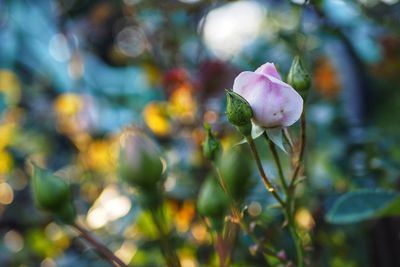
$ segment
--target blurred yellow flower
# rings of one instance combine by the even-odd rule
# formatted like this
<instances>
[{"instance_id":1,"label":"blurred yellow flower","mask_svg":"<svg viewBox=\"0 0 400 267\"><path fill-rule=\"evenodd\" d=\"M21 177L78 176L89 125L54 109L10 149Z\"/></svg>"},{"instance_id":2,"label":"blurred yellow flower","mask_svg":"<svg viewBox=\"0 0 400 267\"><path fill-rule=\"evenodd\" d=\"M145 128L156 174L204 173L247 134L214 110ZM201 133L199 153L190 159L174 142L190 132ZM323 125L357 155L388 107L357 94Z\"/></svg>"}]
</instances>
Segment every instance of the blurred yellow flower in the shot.
<instances>
[{"instance_id":1,"label":"blurred yellow flower","mask_svg":"<svg viewBox=\"0 0 400 267\"><path fill-rule=\"evenodd\" d=\"M58 96L54 103L54 109L57 115L66 116L70 116L75 115L82 109L83 103L81 96L77 94L69 93L68 93Z\"/></svg>"},{"instance_id":2,"label":"blurred yellow flower","mask_svg":"<svg viewBox=\"0 0 400 267\"><path fill-rule=\"evenodd\" d=\"M0 92L2 92L5 96L7 104L14 104L18 102L20 98L21 94L21 92L20 83L16 74L8 70L4 69L0 70Z\"/></svg>"},{"instance_id":3,"label":"blurred yellow flower","mask_svg":"<svg viewBox=\"0 0 400 267\"><path fill-rule=\"evenodd\" d=\"M84 151L83 154L84 165L89 168L94 170L101 171L110 171L114 170L115 162L113 142L109 140L102 139L100 140L93 140L89 145L87 151Z\"/></svg>"},{"instance_id":4,"label":"blurred yellow flower","mask_svg":"<svg viewBox=\"0 0 400 267\"><path fill-rule=\"evenodd\" d=\"M167 112L167 107L165 102L151 102L145 107L143 115L144 116L144 120L147 126L155 135L164 137L165 136L169 135L171 132L171 127L169 119Z\"/></svg>"},{"instance_id":5,"label":"blurred yellow flower","mask_svg":"<svg viewBox=\"0 0 400 267\"><path fill-rule=\"evenodd\" d=\"M196 111L197 107L196 101L193 95L193 91L191 86L187 85L182 85L174 90L170 97L169 102L169 106L171 115L184 122L192 122L195 116Z\"/></svg>"},{"instance_id":6,"label":"blurred yellow flower","mask_svg":"<svg viewBox=\"0 0 400 267\"><path fill-rule=\"evenodd\" d=\"M204 223L201 223L200 222L193 224L193 225L191 229L191 233L194 238L197 242L202 243L208 242L209 238L210 240L210 235L208 230Z\"/></svg>"},{"instance_id":7,"label":"blurred yellow flower","mask_svg":"<svg viewBox=\"0 0 400 267\"><path fill-rule=\"evenodd\" d=\"M6 151L2 150L1 152L0 150L0 174L4 174L10 172L13 166L13 159L11 155Z\"/></svg>"},{"instance_id":8,"label":"blurred yellow flower","mask_svg":"<svg viewBox=\"0 0 400 267\"><path fill-rule=\"evenodd\" d=\"M296 213L295 215L295 219L299 226L304 229L309 230L310 230L315 226L315 222L310 211L309 210L304 208L300 208Z\"/></svg>"},{"instance_id":9,"label":"blurred yellow flower","mask_svg":"<svg viewBox=\"0 0 400 267\"><path fill-rule=\"evenodd\" d=\"M158 69L153 65L149 64L145 64L144 66L144 70L145 70L148 81L149 81L150 85L155 86L160 83L161 77L161 75Z\"/></svg>"},{"instance_id":10,"label":"blurred yellow flower","mask_svg":"<svg viewBox=\"0 0 400 267\"><path fill-rule=\"evenodd\" d=\"M177 202L172 202L171 200L168 204L173 214L174 221L177 231L183 233L188 231L193 218L194 218L196 212L195 209L195 205L193 202L189 201L185 201L182 205L182 206L178 208Z\"/></svg>"},{"instance_id":11,"label":"blurred yellow flower","mask_svg":"<svg viewBox=\"0 0 400 267\"><path fill-rule=\"evenodd\" d=\"M4 149L5 147L11 143L14 136L15 136L17 127L15 123L5 123L0 125L0 150Z\"/></svg>"}]
</instances>

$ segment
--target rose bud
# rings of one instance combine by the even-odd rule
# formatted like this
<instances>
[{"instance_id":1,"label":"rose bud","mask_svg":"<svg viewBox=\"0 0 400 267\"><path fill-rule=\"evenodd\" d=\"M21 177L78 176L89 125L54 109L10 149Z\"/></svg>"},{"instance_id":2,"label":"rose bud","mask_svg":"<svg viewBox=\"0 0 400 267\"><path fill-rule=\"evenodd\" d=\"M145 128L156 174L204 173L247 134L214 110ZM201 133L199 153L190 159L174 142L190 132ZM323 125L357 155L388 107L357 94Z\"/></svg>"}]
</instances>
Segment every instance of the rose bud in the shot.
<instances>
[{"instance_id":1,"label":"rose bud","mask_svg":"<svg viewBox=\"0 0 400 267\"><path fill-rule=\"evenodd\" d=\"M309 89L311 85L311 79L309 74L305 68L303 67L302 62L299 56L296 56L293 60L288 76L287 80L290 85L305 99L307 97Z\"/></svg>"},{"instance_id":2,"label":"rose bud","mask_svg":"<svg viewBox=\"0 0 400 267\"><path fill-rule=\"evenodd\" d=\"M33 194L36 204L41 208L48 211L52 212L61 222L69 224L73 223L76 217L75 209L71 200L70 190L70 186L61 178L44 169L41 168L33 164L33 169L32 184Z\"/></svg>"},{"instance_id":3,"label":"rose bud","mask_svg":"<svg viewBox=\"0 0 400 267\"><path fill-rule=\"evenodd\" d=\"M250 178L252 173L252 162L251 158L244 153L247 147L243 146L235 146L227 151L220 160L219 165L222 178L223 179L229 193L233 200L240 202L246 197L253 184Z\"/></svg>"},{"instance_id":4,"label":"rose bud","mask_svg":"<svg viewBox=\"0 0 400 267\"><path fill-rule=\"evenodd\" d=\"M233 91L243 97L249 104L253 112L253 122L259 126L266 128L285 127L292 125L300 118L303 107L303 99L290 85L283 82L273 63L266 63L259 67L255 72L245 71L239 74L234 80Z\"/></svg>"},{"instance_id":5,"label":"rose bud","mask_svg":"<svg viewBox=\"0 0 400 267\"><path fill-rule=\"evenodd\" d=\"M226 212L229 206L229 200L225 193L220 186L217 181L216 177L210 176L204 182L201 186L197 204L198 210L200 215L207 217L210 221L212 227L218 230L222 229Z\"/></svg>"},{"instance_id":6,"label":"rose bud","mask_svg":"<svg viewBox=\"0 0 400 267\"><path fill-rule=\"evenodd\" d=\"M59 177L46 170L39 167L33 164L33 170L32 183L33 195L36 203L39 207L52 212L56 211L66 203L70 200L70 189L68 184Z\"/></svg>"},{"instance_id":7,"label":"rose bud","mask_svg":"<svg viewBox=\"0 0 400 267\"><path fill-rule=\"evenodd\" d=\"M236 126L241 133L245 136L251 135L251 127L252 129L251 119L253 116L253 112L251 107L249 103L240 95L232 91L226 90L227 101L226 114L228 119L230 123Z\"/></svg>"},{"instance_id":8,"label":"rose bud","mask_svg":"<svg viewBox=\"0 0 400 267\"><path fill-rule=\"evenodd\" d=\"M163 170L163 166L160 155L160 151L154 142L139 129L135 128L130 128L124 130L120 137L120 147L118 165L118 170L120 178L133 186L137 186L143 189L150 189L156 185L160 181Z\"/></svg>"},{"instance_id":9,"label":"rose bud","mask_svg":"<svg viewBox=\"0 0 400 267\"><path fill-rule=\"evenodd\" d=\"M68 224L72 224L75 220L76 216L76 211L74 206L71 201L67 201L69 202L65 202L60 208L60 209L55 212L54 211L56 218L57 218L64 223Z\"/></svg>"},{"instance_id":10,"label":"rose bud","mask_svg":"<svg viewBox=\"0 0 400 267\"><path fill-rule=\"evenodd\" d=\"M210 161L214 161L219 158L220 155L222 150L221 145L219 141L211 130L210 126L207 124L204 126L207 133L206 137L202 144L203 152L204 156Z\"/></svg>"}]
</instances>

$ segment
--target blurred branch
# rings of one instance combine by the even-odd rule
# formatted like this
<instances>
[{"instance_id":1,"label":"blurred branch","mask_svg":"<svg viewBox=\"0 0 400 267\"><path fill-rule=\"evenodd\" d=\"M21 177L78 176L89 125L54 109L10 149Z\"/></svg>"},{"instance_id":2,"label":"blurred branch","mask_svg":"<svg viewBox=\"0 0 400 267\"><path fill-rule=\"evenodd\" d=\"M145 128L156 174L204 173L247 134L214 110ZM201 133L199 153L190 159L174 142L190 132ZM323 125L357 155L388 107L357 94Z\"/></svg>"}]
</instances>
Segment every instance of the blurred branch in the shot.
<instances>
[{"instance_id":1,"label":"blurred branch","mask_svg":"<svg viewBox=\"0 0 400 267\"><path fill-rule=\"evenodd\" d=\"M95 239L88 230L87 230L82 226L75 222L72 226L79 232L81 237L83 238L94 247L97 253L111 264L116 267L129 267L111 251L105 246Z\"/></svg>"}]
</instances>

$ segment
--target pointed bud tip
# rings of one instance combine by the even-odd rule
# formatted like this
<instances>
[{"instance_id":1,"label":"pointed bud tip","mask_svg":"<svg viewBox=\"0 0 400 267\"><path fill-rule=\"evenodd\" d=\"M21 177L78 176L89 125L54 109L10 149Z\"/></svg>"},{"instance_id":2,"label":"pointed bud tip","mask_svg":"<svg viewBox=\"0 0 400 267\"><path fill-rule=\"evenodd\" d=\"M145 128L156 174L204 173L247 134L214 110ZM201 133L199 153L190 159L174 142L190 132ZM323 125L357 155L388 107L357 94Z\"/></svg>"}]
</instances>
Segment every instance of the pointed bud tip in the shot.
<instances>
[{"instance_id":1,"label":"pointed bud tip","mask_svg":"<svg viewBox=\"0 0 400 267\"><path fill-rule=\"evenodd\" d=\"M205 127L205 129L207 133L206 137L202 144L203 152L204 156L209 160L214 161L219 157L222 151L221 145L219 141L215 135L212 131L210 126L207 123L207 127Z\"/></svg>"},{"instance_id":2,"label":"pointed bud tip","mask_svg":"<svg viewBox=\"0 0 400 267\"><path fill-rule=\"evenodd\" d=\"M133 126L123 130L120 136L120 141L118 161L118 172L121 179L133 186L143 188L150 188L156 185L161 179L164 167L161 158L161 152L157 144L139 128Z\"/></svg>"},{"instance_id":3,"label":"pointed bud tip","mask_svg":"<svg viewBox=\"0 0 400 267\"><path fill-rule=\"evenodd\" d=\"M309 89L311 86L311 78L307 70L305 69L299 56L295 56L293 60L291 67L288 74L288 79L287 77L288 83L304 98L306 98L308 94Z\"/></svg>"},{"instance_id":4,"label":"pointed bud tip","mask_svg":"<svg viewBox=\"0 0 400 267\"><path fill-rule=\"evenodd\" d=\"M251 107L247 100L245 99L240 95L232 91L230 91L226 90L227 100L226 114L228 119L230 123L236 126L243 126L247 125L251 123L251 119L253 116L253 112Z\"/></svg>"},{"instance_id":5,"label":"pointed bud tip","mask_svg":"<svg viewBox=\"0 0 400 267\"><path fill-rule=\"evenodd\" d=\"M64 203L70 201L70 189L69 185L63 180L49 171L40 167L33 163L32 186L33 195L37 205L41 208L54 212L64 205Z\"/></svg>"}]
</instances>

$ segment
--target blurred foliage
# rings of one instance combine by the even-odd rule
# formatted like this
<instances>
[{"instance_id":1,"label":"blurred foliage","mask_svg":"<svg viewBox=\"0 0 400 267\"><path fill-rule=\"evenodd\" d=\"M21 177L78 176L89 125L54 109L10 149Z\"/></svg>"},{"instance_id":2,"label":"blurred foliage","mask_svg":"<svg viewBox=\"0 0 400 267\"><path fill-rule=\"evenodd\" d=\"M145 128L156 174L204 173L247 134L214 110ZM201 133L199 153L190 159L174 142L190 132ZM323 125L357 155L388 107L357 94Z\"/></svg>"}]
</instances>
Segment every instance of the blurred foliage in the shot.
<instances>
[{"instance_id":1,"label":"blurred foliage","mask_svg":"<svg viewBox=\"0 0 400 267\"><path fill-rule=\"evenodd\" d=\"M400 266L398 231L397 219L371 220L353 225L340 226L327 223L324 219L327 211L341 193L359 188L381 188L398 190L400 185L400 126L396 112L400 104L400 34L399 30L400 4L395 0L352 0L287 1L131 0L116 1L40 0L2 0L0 7L0 266L20 267L24 266L108 266L70 228L53 223L51 215L35 208L29 184L32 161L51 170L71 184L79 221L88 226L124 261L134 266L163 266L163 259L157 244L157 237L148 214L141 209L137 193L118 182L115 170L116 135L127 125L134 124L144 129L162 146L167 165L166 177L163 182L167 199L164 207L169 227L177 233L174 242L183 267L218 265L207 224L197 212L195 204L200 186L213 169L202 156L201 145L205 135L202 125L206 122L217 132L225 152L240 139L225 117L224 89L231 88L235 76L242 70L253 70L266 61L274 62L282 74L287 74L293 57L299 53L312 71L313 88L307 103L308 131L306 155L306 180L300 185L298 210L295 217L302 230L302 240L306 244L307 260L314 266ZM286 247L288 256L294 255L290 237L280 229L281 214L271 207L273 203L253 171L249 178L255 185L244 201L243 208L244 218L254 233L272 248ZM266 266L265 258L252 250L255 242L242 232L237 239L232 266ZM272 160L264 143L257 139L269 177L277 178ZM296 126L291 129L293 135L299 134Z\"/></svg>"}]
</instances>

